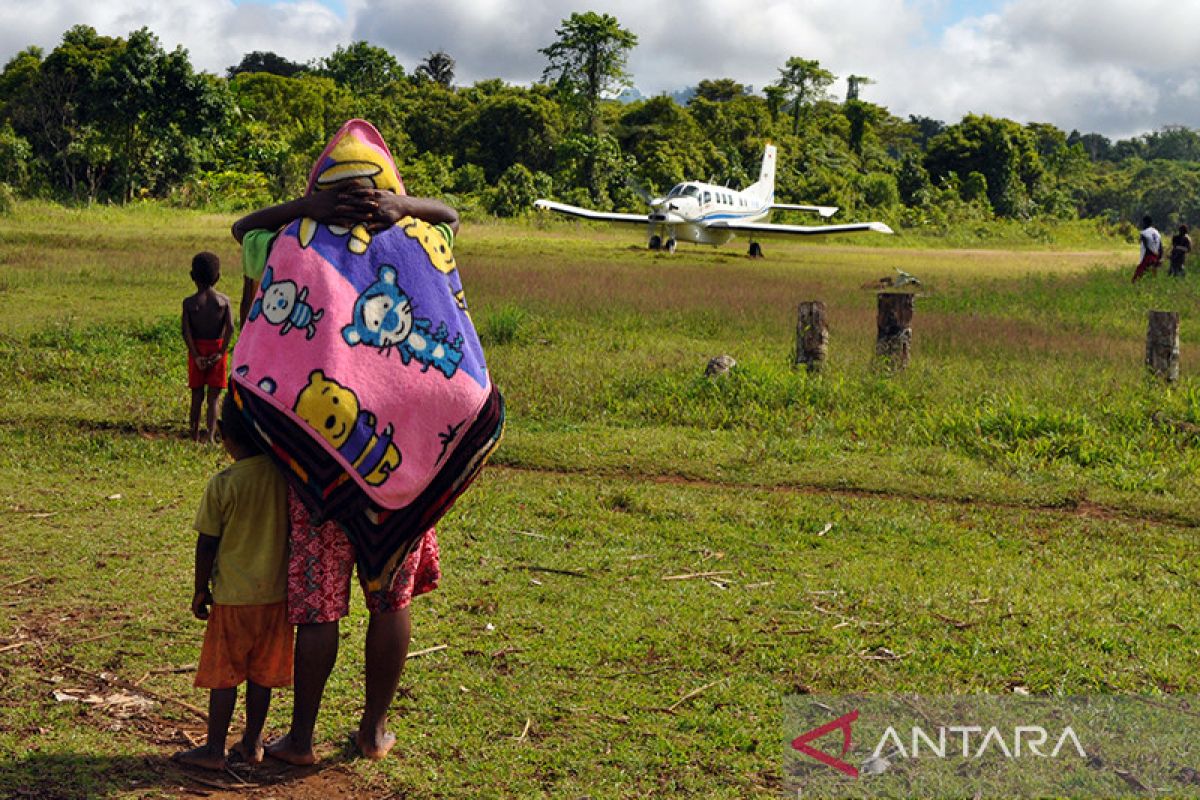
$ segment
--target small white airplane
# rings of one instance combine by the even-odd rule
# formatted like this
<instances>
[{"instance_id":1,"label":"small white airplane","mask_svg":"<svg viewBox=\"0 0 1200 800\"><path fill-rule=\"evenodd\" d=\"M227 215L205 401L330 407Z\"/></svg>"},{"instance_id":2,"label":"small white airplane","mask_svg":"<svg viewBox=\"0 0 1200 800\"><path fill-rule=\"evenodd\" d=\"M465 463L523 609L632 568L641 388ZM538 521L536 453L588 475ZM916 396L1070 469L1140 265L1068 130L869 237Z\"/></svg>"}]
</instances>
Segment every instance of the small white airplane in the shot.
<instances>
[{"instance_id":1,"label":"small white airplane","mask_svg":"<svg viewBox=\"0 0 1200 800\"><path fill-rule=\"evenodd\" d=\"M651 250L665 249L672 254L678 241L715 245L725 244L739 233L750 237L749 255L756 257L762 256L761 246L756 240L763 237L821 235L870 231L888 234L894 233L885 223L874 222L811 226L774 224L765 221L772 210L790 210L816 212L823 218L831 217L839 209L832 207L773 203L776 146L766 145L758 181L740 191L716 185L691 181L676 185L665 197L648 199L652 212L648 215L601 212L539 198L534 204L537 208L595 221L647 226L648 246Z\"/></svg>"}]
</instances>

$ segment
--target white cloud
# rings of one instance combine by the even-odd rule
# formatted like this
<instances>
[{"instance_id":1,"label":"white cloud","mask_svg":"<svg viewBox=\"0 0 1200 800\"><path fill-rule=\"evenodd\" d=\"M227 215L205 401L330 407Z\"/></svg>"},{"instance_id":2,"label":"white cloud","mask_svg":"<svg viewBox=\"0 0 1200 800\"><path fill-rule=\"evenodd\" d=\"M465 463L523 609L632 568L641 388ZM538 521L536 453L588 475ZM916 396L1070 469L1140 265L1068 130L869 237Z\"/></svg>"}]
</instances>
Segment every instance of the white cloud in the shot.
<instances>
[{"instance_id":1,"label":"white cloud","mask_svg":"<svg viewBox=\"0 0 1200 800\"><path fill-rule=\"evenodd\" d=\"M954 5L944 0L762 0L756 4L695 0L688 3L650 3L643 0L593 0L583 7L613 15L640 39L628 62L639 89L648 94L683 88L705 78L729 77L759 88L775 79L788 56L814 58L837 75L864 74L875 80L863 95L900 115L917 114L954 122L970 111L1124 137L1174 123L1200 127L1200 109L1195 103L1200 77L1200 0L1056 0L997 0L970 5L987 11L941 29L940 22ZM552 43L556 26L581 6L561 0L527 3L516 0L346 0L344 18L316 0L235 3L231 0L6 0L0 8L0 60L33 43L51 49L70 25L88 23L106 35L123 35L143 25L151 28L168 48L182 43L198 67L220 73L251 50L272 50L297 62L319 58L358 38L388 48L410 70L430 51L443 49L456 59L460 84L497 76L518 84L538 80L546 61L537 50Z\"/></svg>"}]
</instances>

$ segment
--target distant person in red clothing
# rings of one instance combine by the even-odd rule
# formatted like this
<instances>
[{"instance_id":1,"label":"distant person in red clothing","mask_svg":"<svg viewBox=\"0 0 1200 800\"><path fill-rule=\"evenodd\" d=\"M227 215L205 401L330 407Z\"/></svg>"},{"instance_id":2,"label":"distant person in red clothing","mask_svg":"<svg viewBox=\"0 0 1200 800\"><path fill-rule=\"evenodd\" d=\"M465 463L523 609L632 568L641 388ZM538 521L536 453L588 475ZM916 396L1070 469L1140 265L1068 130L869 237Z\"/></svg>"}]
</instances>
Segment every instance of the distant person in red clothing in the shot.
<instances>
[{"instance_id":1,"label":"distant person in red clothing","mask_svg":"<svg viewBox=\"0 0 1200 800\"><path fill-rule=\"evenodd\" d=\"M1139 236L1140 244L1140 259L1131 282L1136 282L1148 271L1152 271L1156 275L1158 267L1161 263L1163 254L1163 246L1161 234L1153 226L1152 218L1148 215L1142 218L1142 229Z\"/></svg>"},{"instance_id":2,"label":"distant person in red clothing","mask_svg":"<svg viewBox=\"0 0 1200 800\"><path fill-rule=\"evenodd\" d=\"M233 332L231 305L229 298L213 288L220 278L220 259L212 252L200 252L193 257L190 275L198 291L183 300L181 317L182 335L188 350L188 385L191 391L190 424L190 436L195 441L200 441L199 421L201 408L207 391L206 431L208 442L216 442L216 411L221 392L227 385L227 352Z\"/></svg>"}]
</instances>

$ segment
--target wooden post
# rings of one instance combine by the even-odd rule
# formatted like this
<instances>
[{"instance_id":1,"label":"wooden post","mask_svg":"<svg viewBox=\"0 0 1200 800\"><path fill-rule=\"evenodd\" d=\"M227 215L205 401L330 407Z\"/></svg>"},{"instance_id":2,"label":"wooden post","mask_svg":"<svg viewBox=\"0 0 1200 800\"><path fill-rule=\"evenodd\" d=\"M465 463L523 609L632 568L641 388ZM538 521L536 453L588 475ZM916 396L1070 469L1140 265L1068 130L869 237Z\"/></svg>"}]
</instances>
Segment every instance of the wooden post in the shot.
<instances>
[{"instance_id":1,"label":"wooden post","mask_svg":"<svg viewBox=\"0 0 1200 800\"><path fill-rule=\"evenodd\" d=\"M1145 361L1148 368L1153 374L1171 383L1179 378L1179 312L1150 310L1149 314Z\"/></svg>"},{"instance_id":2,"label":"wooden post","mask_svg":"<svg viewBox=\"0 0 1200 800\"><path fill-rule=\"evenodd\" d=\"M885 367L894 370L905 369L909 361L912 335L911 326L913 315L913 294L893 292L878 293L876 358L883 362Z\"/></svg>"},{"instance_id":3,"label":"wooden post","mask_svg":"<svg viewBox=\"0 0 1200 800\"><path fill-rule=\"evenodd\" d=\"M822 370L826 357L829 338L825 304L820 301L804 301L799 304L796 337L795 367L804 366L811 372L818 372Z\"/></svg>"}]
</instances>

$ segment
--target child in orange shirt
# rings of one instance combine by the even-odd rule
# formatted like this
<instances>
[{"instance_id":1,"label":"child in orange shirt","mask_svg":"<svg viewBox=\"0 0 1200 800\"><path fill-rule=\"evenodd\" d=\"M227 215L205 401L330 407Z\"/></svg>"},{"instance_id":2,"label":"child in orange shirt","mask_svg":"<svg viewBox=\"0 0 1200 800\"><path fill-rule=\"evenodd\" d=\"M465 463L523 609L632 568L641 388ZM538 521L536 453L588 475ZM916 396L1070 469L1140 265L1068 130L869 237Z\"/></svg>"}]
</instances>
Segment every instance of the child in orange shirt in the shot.
<instances>
[{"instance_id":1,"label":"child in orange shirt","mask_svg":"<svg viewBox=\"0 0 1200 800\"><path fill-rule=\"evenodd\" d=\"M174 756L181 763L219 771L226 766L225 742L237 695L237 686L246 681L246 727L240 742L231 749L247 763L259 764L264 756L262 733L270 702L271 688L292 685L293 628L287 621L286 595L287 539L287 484L269 457L257 448L232 397L227 393L221 408L221 442L235 462L209 480L195 520L197 535L192 613L207 623L195 685L210 689L207 743Z\"/></svg>"}]
</instances>

